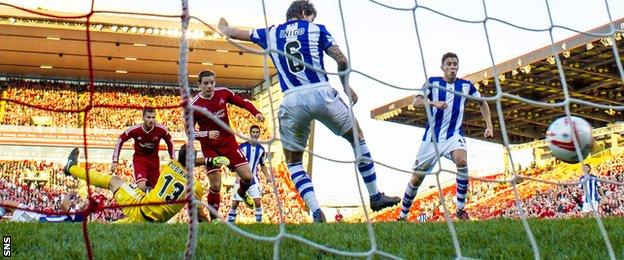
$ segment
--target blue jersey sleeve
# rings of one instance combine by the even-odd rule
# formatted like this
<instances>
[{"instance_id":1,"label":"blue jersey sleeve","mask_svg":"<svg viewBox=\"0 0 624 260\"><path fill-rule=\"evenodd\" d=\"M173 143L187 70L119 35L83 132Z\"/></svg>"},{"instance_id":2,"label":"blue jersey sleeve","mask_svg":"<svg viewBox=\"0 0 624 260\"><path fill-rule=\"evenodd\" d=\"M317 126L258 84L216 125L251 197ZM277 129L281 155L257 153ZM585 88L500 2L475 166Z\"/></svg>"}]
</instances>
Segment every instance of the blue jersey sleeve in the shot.
<instances>
[{"instance_id":1,"label":"blue jersey sleeve","mask_svg":"<svg viewBox=\"0 0 624 260\"><path fill-rule=\"evenodd\" d=\"M481 96L481 94L480 93L472 83L473 82L468 81L470 84L469 93L468 93L470 96L480 98Z\"/></svg>"},{"instance_id":2,"label":"blue jersey sleeve","mask_svg":"<svg viewBox=\"0 0 624 260\"><path fill-rule=\"evenodd\" d=\"M267 37L267 33L269 29L270 28L260 28L256 29L253 29L250 34L251 41L264 49L268 49Z\"/></svg>"},{"instance_id":3,"label":"blue jersey sleeve","mask_svg":"<svg viewBox=\"0 0 624 260\"><path fill-rule=\"evenodd\" d=\"M421 89L421 92L417 93L416 96L426 96L430 102L432 100L431 89L432 88L428 86L432 84L432 78L429 78L423 85Z\"/></svg>"},{"instance_id":4,"label":"blue jersey sleeve","mask_svg":"<svg viewBox=\"0 0 624 260\"><path fill-rule=\"evenodd\" d=\"M334 44L334 40L330 33L329 33L324 25L318 25L319 29L319 34L320 32L319 39L319 46L324 50L326 50Z\"/></svg>"}]
</instances>

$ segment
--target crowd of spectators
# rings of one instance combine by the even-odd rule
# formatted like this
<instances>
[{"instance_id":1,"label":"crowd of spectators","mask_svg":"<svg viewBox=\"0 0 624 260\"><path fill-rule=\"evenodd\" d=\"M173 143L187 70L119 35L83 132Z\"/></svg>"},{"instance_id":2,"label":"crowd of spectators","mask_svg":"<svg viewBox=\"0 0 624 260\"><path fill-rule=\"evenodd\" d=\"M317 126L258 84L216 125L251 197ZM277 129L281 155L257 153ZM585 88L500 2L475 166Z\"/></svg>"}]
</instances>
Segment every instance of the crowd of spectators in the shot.
<instances>
[{"instance_id":1,"label":"crowd of spectators","mask_svg":"<svg viewBox=\"0 0 624 260\"><path fill-rule=\"evenodd\" d=\"M583 190L576 185L554 185L528 180L523 180L516 185L523 209L527 217L536 218L560 218L581 216ZM483 220L502 217L517 218L518 216L513 189L509 182L501 182L483 181L471 179L468 197L467 210L471 218ZM557 162L553 162L541 167L533 165L517 172L517 174L555 181L568 182L578 182L580 173ZM409 221L417 222L420 214L426 215L427 221L439 221L444 219L443 212L439 194L436 190L419 195L410 209ZM603 215L624 215L624 186L606 183L601 183L601 188L607 191L599 206L599 213ZM594 172L599 178L621 183L624 182L624 158L620 156L615 156L595 166ZM442 188L447 208L452 216L455 211L455 184L451 182ZM373 215L373 221L396 221L401 206L397 206ZM506 172L484 178L492 180L500 180L509 179L510 175ZM356 215L346 219L350 221L357 222L365 221L363 215ZM553 171L559 167L564 167L564 171Z\"/></svg>"},{"instance_id":2,"label":"crowd of spectators","mask_svg":"<svg viewBox=\"0 0 624 260\"><path fill-rule=\"evenodd\" d=\"M25 126L38 125L77 128L85 126L84 114L80 112L64 112L50 111L17 103L13 101L54 110L70 110L77 111L85 109L89 103L90 94L87 85L40 81L36 82L28 81L3 81L0 85L4 97L10 100L3 107L0 120L4 125L21 125ZM94 89L93 108L87 111L87 128L106 129L123 129L141 122L141 107L147 106L158 107L177 107L181 102L178 89L169 87L151 87L116 85L97 85ZM184 124L181 109L177 108L157 109L157 121L166 126L171 132L184 132ZM258 124L254 117L244 110L229 104L230 117L232 126L237 132L246 133L252 124ZM262 130L261 139L268 139L271 135L264 124L259 124ZM33 117L47 117L50 119L37 122ZM139 108L122 108L130 106Z\"/></svg>"}]
</instances>

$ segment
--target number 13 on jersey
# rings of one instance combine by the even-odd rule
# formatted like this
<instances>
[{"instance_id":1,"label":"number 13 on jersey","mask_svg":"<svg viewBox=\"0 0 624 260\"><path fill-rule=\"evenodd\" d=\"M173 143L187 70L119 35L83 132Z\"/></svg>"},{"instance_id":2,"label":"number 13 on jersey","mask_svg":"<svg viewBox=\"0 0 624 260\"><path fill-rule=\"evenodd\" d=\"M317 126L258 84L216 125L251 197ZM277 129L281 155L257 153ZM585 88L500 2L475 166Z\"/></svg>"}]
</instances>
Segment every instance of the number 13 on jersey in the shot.
<instances>
[{"instance_id":1,"label":"number 13 on jersey","mask_svg":"<svg viewBox=\"0 0 624 260\"><path fill-rule=\"evenodd\" d=\"M176 201L184 191L186 187L185 186L182 182L178 181L174 182L174 178L172 174L168 174L163 177L165 180L165 182L160 190L158 194L161 198L164 198L166 202Z\"/></svg>"}]
</instances>

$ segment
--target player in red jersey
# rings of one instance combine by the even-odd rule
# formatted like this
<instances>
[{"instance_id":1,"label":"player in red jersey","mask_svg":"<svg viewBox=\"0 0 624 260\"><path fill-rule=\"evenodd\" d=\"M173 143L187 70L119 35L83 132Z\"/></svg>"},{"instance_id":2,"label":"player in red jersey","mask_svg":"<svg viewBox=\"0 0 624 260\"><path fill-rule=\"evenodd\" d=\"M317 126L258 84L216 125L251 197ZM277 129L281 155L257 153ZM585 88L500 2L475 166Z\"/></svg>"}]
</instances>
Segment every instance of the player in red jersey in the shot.
<instances>
[{"instance_id":1,"label":"player in red jersey","mask_svg":"<svg viewBox=\"0 0 624 260\"><path fill-rule=\"evenodd\" d=\"M134 139L134 148L133 163L136 185L145 192L148 187L151 189L155 187L160 173L160 160L158 156L158 150L161 139L165 141L170 158L173 158L174 146L172 142L172 138L166 127L156 122L155 118L156 114L155 109L149 108L143 109L143 123L130 127L119 136L116 142L112 160L111 171L114 173L118 165L120 151L124 143L131 138Z\"/></svg>"},{"instance_id":2,"label":"player in red jersey","mask_svg":"<svg viewBox=\"0 0 624 260\"><path fill-rule=\"evenodd\" d=\"M200 141L202 152L205 158L209 159L219 156L225 156L230 160L229 169L236 172L241 178L240 185L237 192L244 200L247 205L253 206L253 200L247 193L248 188L251 186L252 180L251 170L247 160L240 152L234 135L225 130L209 118L196 111L193 116L199 126L199 130L195 138ZM249 100L243 98L235 94L230 90L226 88L215 88L216 78L214 73L206 70L201 72L198 77L200 91L191 101L192 105L201 107L212 113L229 126L229 121L227 107L228 103L232 104L245 109L253 115L260 121L264 121L264 117ZM206 166L210 186L207 198L208 204L218 211L220 200L221 178L219 168ZM211 214L212 219L216 218L215 214Z\"/></svg>"}]
</instances>

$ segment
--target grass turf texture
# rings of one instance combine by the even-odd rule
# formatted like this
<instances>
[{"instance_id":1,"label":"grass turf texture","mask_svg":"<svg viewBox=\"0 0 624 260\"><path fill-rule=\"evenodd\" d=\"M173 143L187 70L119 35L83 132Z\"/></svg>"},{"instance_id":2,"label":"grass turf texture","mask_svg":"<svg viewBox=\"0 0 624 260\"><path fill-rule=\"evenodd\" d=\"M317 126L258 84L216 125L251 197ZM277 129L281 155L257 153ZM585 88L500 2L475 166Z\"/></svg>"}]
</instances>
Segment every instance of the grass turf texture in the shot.
<instances>
[{"instance_id":1,"label":"grass turf texture","mask_svg":"<svg viewBox=\"0 0 624 260\"><path fill-rule=\"evenodd\" d=\"M182 224L106 224L92 223L88 226L95 259L162 259L182 259L187 237L187 226ZM2 222L0 226L0 235L12 237L12 256L17 259L87 258L80 223L16 223ZM528 221L534 233L543 258L608 258L606 247L593 218L562 220L533 220ZM482 258L533 258L533 252L519 220L499 219L487 221L454 222L460 241L462 253L465 257ZM400 222L374 224L378 247L384 251L407 259L422 258L453 258L455 254L446 222L420 224ZM199 259L215 258L260 259L269 259L273 257L273 243L253 240L235 233L224 224L201 224L198 231L199 238L195 255ZM287 230L291 233L340 250L365 251L370 247L366 224L315 224L287 225ZM333 254L316 249L292 239L286 239L281 243L280 256L285 259L302 258L337 258ZM604 222L617 258L624 259L624 218L605 218ZM276 235L279 229L277 225L254 224L239 226L243 229L259 235Z\"/></svg>"}]
</instances>

